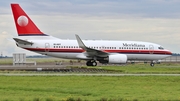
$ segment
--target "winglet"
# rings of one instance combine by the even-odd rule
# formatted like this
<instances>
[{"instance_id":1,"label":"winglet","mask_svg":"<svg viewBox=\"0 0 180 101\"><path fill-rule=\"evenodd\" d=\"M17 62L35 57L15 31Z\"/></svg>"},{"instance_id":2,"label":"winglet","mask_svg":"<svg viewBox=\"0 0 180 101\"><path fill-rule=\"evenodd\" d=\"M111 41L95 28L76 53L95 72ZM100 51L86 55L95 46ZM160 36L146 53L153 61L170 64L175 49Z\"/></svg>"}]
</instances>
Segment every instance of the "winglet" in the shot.
<instances>
[{"instance_id":1,"label":"winglet","mask_svg":"<svg viewBox=\"0 0 180 101\"><path fill-rule=\"evenodd\" d=\"M108 53L100 50L92 49L94 48L89 48L86 46L85 45L78 35L75 35L78 43L79 47L86 51L88 53L85 55L88 55L92 57L95 56L107 57L108 55Z\"/></svg>"},{"instance_id":2,"label":"winglet","mask_svg":"<svg viewBox=\"0 0 180 101\"><path fill-rule=\"evenodd\" d=\"M85 50L87 50L87 48L78 35L75 35L78 43L79 47Z\"/></svg>"}]
</instances>

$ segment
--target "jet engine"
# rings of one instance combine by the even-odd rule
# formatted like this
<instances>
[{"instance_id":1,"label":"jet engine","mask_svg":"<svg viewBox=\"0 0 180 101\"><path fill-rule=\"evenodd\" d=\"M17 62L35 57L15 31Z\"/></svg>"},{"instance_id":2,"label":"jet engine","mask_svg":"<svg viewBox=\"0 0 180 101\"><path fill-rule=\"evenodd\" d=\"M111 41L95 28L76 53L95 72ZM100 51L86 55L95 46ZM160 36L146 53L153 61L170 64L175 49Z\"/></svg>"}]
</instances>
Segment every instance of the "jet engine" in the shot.
<instances>
[{"instance_id":1,"label":"jet engine","mask_svg":"<svg viewBox=\"0 0 180 101\"><path fill-rule=\"evenodd\" d=\"M108 63L116 64L125 63L127 62L127 55L123 54L116 54L114 55L109 55L108 59Z\"/></svg>"}]
</instances>

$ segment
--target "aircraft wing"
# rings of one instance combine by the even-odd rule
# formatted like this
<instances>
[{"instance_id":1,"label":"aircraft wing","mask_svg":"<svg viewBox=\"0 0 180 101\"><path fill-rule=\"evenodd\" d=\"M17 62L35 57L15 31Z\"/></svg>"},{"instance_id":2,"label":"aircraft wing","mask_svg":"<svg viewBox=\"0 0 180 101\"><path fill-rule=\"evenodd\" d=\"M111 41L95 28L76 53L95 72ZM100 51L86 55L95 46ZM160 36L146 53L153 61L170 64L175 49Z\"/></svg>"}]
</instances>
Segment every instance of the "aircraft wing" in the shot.
<instances>
[{"instance_id":1,"label":"aircraft wing","mask_svg":"<svg viewBox=\"0 0 180 101\"><path fill-rule=\"evenodd\" d=\"M28 46L28 44L32 45L34 43L26 40L24 40L17 38L13 38L17 43L22 44L27 44Z\"/></svg>"},{"instance_id":2,"label":"aircraft wing","mask_svg":"<svg viewBox=\"0 0 180 101\"><path fill-rule=\"evenodd\" d=\"M104 57L108 56L109 53L103 51L90 48L86 46L85 45L82 41L78 35L75 35L80 48L81 48L86 51L87 56L88 56L92 57L90 56L94 57L95 56Z\"/></svg>"}]
</instances>

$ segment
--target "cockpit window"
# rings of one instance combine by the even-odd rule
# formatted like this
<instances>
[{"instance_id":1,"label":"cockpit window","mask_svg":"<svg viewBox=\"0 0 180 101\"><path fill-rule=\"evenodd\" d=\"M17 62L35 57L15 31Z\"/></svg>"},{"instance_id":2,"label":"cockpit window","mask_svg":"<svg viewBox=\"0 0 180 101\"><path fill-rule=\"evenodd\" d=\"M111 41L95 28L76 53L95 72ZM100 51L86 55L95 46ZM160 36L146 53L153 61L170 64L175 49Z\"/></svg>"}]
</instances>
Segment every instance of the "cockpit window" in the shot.
<instances>
[{"instance_id":1,"label":"cockpit window","mask_svg":"<svg viewBox=\"0 0 180 101\"><path fill-rule=\"evenodd\" d=\"M158 48L158 49L163 50L165 49L161 46L159 47Z\"/></svg>"}]
</instances>

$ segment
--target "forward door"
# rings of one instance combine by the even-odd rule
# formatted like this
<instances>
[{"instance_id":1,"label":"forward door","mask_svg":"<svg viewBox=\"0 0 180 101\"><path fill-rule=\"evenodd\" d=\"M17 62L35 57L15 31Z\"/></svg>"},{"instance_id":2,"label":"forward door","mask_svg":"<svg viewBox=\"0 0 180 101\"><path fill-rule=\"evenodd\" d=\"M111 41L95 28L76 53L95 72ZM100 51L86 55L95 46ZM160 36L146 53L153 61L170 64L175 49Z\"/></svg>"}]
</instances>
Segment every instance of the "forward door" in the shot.
<instances>
[{"instance_id":1,"label":"forward door","mask_svg":"<svg viewBox=\"0 0 180 101\"><path fill-rule=\"evenodd\" d=\"M149 53L152 54L154 53L154 46L153 45L149 45Z\"/></svg>"}]
</instances>

